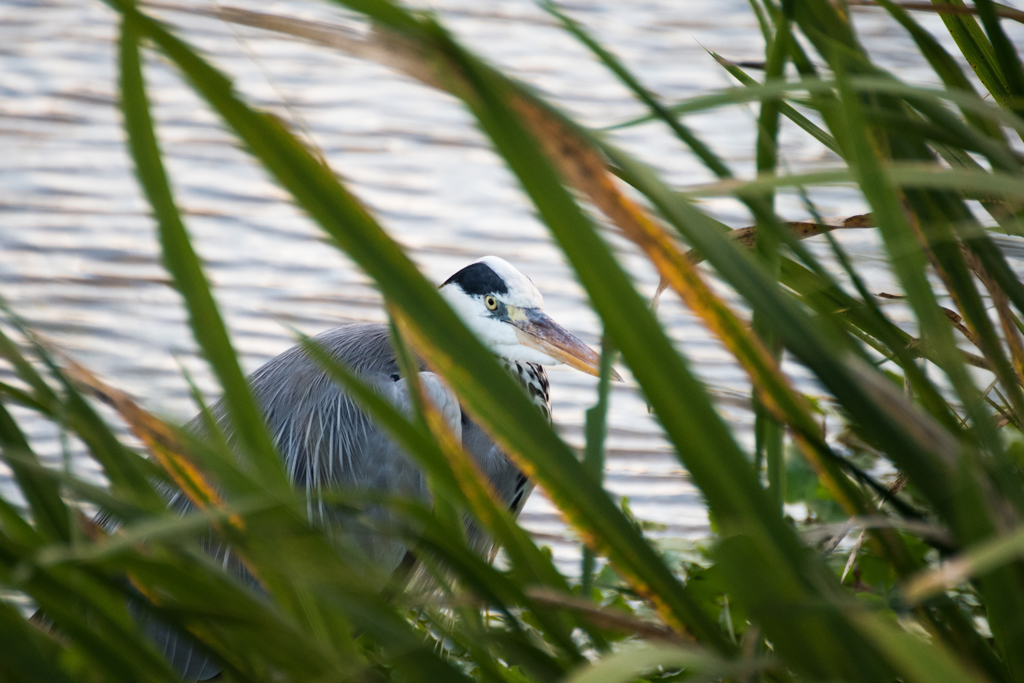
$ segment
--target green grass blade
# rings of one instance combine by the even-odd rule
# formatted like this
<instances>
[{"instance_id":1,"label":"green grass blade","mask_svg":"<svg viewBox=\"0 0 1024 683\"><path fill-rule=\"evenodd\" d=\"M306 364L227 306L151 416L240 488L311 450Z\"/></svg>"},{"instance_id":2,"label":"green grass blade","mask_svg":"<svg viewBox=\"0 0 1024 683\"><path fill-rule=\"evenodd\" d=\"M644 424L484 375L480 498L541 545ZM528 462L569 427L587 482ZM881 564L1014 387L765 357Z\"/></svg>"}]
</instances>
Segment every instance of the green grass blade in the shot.
<instances>
[{"instance_id":1,"label":"green grass blade","mask_svg":"<svg viewBox=\"0 0 1024 683\"><path fill-rule=\"evenodd\" d=\"M970 65L984 86L1000 105L1006 106L1009 95L1008 88L998 64L994 49L974 17L967 13L940 13L940 17L959 48L961 53ZM934 4L963 8L967 7L962 0L933 0Z\"/></svg>"},{"instance_id":2,"label":"green grass blade","mask_svg":"<svg viewBox=\"0 0 1024 683\"><path fill-rule=\"evenodd\" d=\"M44 538L55 540L69 540L71 536L70 523L70 512L60 495L60 489L56 482L41 477L30 468L23 467L15 458L7 457L11 452L24 454L33 462L38 462L27 440L13 418L4 406L0 403L0 451L11 470L16 481L31 509L34 523Z\"/></svg>"},{"instance_id":3,"label":"green grass blade","mask_svg":"<svg viewBox=\"0 0 1024 683\"><path fill-rule=\"evenodd\" d=\"M4 657L0 658L0 678L11 683L34 683L38 681L51 681L55 683L71 683L75 680L60 667L60 659L61 647L53 640L44 635L39 629L22 618L14 608L4 603L0 603L0 637L4 644Z\"/></svg>"},{"instance_id":4,"label":"green grass blade","mask_svg":"<svg viewBox=\"0 0 1024 683\"><path fill-rule=\"evenodd\" d=\"M973 84L967 78L955 60L930 33L924 29L899 5L887 0L880 0L879 4L887 10L908 32L936 74L940 77L947 88L957 89L976 94ZM976 115L973 111L964 110L965 118L973 125L992 138L1005 141L1005 137L1001 129L990 121Z\"/></svg>"},{"instance_id":5,"label":"green grass blade","mask_svg":"<svg viewBox=\"0 0 1024 683\"><path fill-rule=\"evenodd\" d=\"M0 534L0 582L24 592L32 598L46 617L54 622L64 637L77 646L78 653L105 680L177 682L177 678L165 661L144 638L128 615L122 592L110 581L93 573L80 571L71 567L54 570L33 569L33 549L28 553ZM20 575L15 579L14 569L21 566Z\"/></svg>"},{"instance_id":6,"label":"green grass blade","mask_svg":"<svg viewBox=\"0 0 1024 683\"><path fill-rule=\"evenodd\" d=\"M607 416L609 400L610 378L614 348L608 340L606 335L602 334L602 349L596 404L585 412L585 441L583 465L599 483L603 482L605 457L604 446L607 429ZM582 595L589 596L592 585L596 559L592 551L584 545L583 550L580 585Z\"/></svg>"},{"instance_id":7,"label":"green grass blade","mask_svg":"<svg viewBox=\"0 0 1024 683\"><path fill-rule=\"evenodd\" d=\"M4 311L7 321L22 333L63 391L61 396L57 394L21 353L11 339L0 331L0 354L11 362L20 377L31 386L35 394L32 398L34 408L41 414L76 434L87 446L91 454L99 463L112 488L119 494L131 497L134 503L158 509L163 507L162 500L153 488L152 479L155 473L152 465L121 444L110 428L82 396L51 355L50 351L34 335L25 322L0 301L0 310Z\"/></svg>"},{"instance_id":8,"label":"green grass blade","mask_svg":"<svg viewBox=\"0 0 1024 683\"><path fill-rule=\"evenodd\" d=\"M900 673L900 679L911 683L933 683L939 680L955 683L967 683L987 680L981 674L961 660L953 656L944 648L933 645L893 623L887 623L879 617L863 612L854 612L849 617L858 626L858 630L880 650Z\"/></svg>"},{"instance_id":9,"label":"green grass blade","mask_svg":"<svg viewBox=\"0 0 1024 683\"><path fill-rule=\"evenodd\" d=\"M1019 529L1009 534L995 537L967 548L959 555L949 560L939 567L925 571L907 581L903 588L903 593L912 604L954 587L968 580L972 577L981 575L1024 556L1024 529Z\"/></svg>"},{"instance_id":10,"label":"green grass blade","mask_svg":"<svg viewBox=\"0 0 1024 683\"><path fill-rule=\"evenodd\" d=\"M953 190L965 197L994 197L1012 199L1024 198L1024 185L1019 177L997 172L962 169L948 170L937 164L925 163L917 161L889 162L880 171L880 178L897 187L944 190ZM682 197L695 199L711 197L730 196L736 194L756 194L775 188L824 186L853 184L856 179L848 169L824 169L771 177L763 177L748 181L738 179L687 188L679 193Z\"/></svg>"},{"instance_id":11,"label":"green grass blade","mask_svg":"<svg viewBox=\"0 0 1024 683\"><path fill-rule=\"evenodd\" d=\"M783 458L785 433L783 424L772 416L755 390L751 397L755 415L755 461L759 471L762 460L766 464L769 496L781 512L785 495L785 472ZM756 143L756 167L758 175L774 175L778 163L779 103L773 100L765 100L761 104ZM757 217L755 252L774 279L778 280L780 268L780 256L778 251L782 236L775 221ZM782 79L787 59L790 31L788 22L783 14L777 12L773 18L775 22L775 38L766 60L765 81ZM755 311L752 320L753 331L760 337L774 362L779 365L782 355L782 346L761 311ZM767 212L774 212L775 194L769 190L761 199Z\"/></svg>"},{"instance_id":12,"label":"green grass blade","mask_svg":"<svg viewBox=\"0 0 1024 683\"><path fill-rule=\"evenodd\" d=\"M566 679L566 683L631 683L651 673L679 669L695 673L704 680L740 678L745 674L752 674L770 665L768 660L755 661L725 662L701 651L666 645L646 645L638 647L631 647L604 658L573 673Z\"/></svg>"},{"instance_id":13,"label":"green grass blade","mask_svg":"<svg viewBox=\"0 0 1024 683\"><path fill-rule=\"evenodd\" d=\"M41 464L35 457L17 449L12 449L4 453L4 458L17 464L20 468L32 471L37 477L52 481L67 496L78 502L84 501L93 504L104 514L115 520L129 520L138 518L152 512L112 494L105 488L84 481L77 477L62 470L52 469ZM20 521L27 526L14 529L8 527L6 533L20 542L27 543L43 542L42 540L25 521ZM0 498L0 507L4 507L4 523L17 524L20 516L15 519L7 516L14 511L7 502Z\"/></svg>"},{"instance_id":14,"label":"green grass blade","mask_svg":"<svg viewBox=\"0 0 1024 683\"><path fill-rule=\"evenodd\" d=\"M642 102L652 111L654 116L664 122L681 141L688 146L716 176L726 178L731 177L732 173L726 164L702 141L696 136L671 112L662 104L656 95L641 84L635 75L624 66L619 59L590 36L581 25L560 11L553 2L545 2L541 5L546 11L560 21L565 29L574 36L586 47Z\"/></svg>"},{"instance_id":15,"label":"green grass blade","mask_svg":"<svg viewBox=\"0 0 1024 683\"><path fill-rule=\"evenodd\" d=\"M208 284L174 201L163 166L149 111L138 51L139 29L130 13L123 20L120 50L121 82L121 101L129 143L139 179L156 216L165 263L185 301L194 334L222 385L235 432L266 484L287 491L288 481L283 466L251 394Z\"/></svg>"},{"instance_id":16,"label":"green grass blade","mask_svg":"<svg viewBox=\"0 0 1024 683\"><path fill-rule=\"evenodd\" d=\"M751 82L747 87L726 89L712 94L698 96L668 107L669 111L676 114L692 113L714 109L727 105L787 97L796 92L805 92L813 97L808 104L818 109L826 117L831 109L813 98L817 96L830 96L835 93L836 81L809 76L798 80L758 84L740 71L730 68L730 72L742 82ZM850 86L859 92L873 92L914 97L933 98L950 101L965 111L972 112L1024 134L1024 121L1013 113L983 100L974 93L956 89L940 89L907 85L888 75L880 76L878 68L871 68L872 75L851 76L848 80ZM653 120L653 116L650 115L611 126L608 130L631 126ZM830 133L842 135L842 131L833 129ZM834 150L843 157L842 147ZM823 135L831 135L823 130Z\"/></svg>"},{"instance_id":17,"label":"green grass blade","mask_svg":"<svg viewBox=\"0 0 1024 683\"><path fill-rule=\"evenodd\" d=\"M772 8L771 3L765 3L766 7L762 7L761 3L757 0L747 0L757 20L766 46L766 50L770 50L774 39L774 28L769 20L768 15Z\"/></svg>"},{"instance_id":18,"label":"green grass blade","mask_svg":"<svg viewBox=\"0 0 1024 683\"><path fill-rule=\"evenodd\" d=\"M838 155L842 156L842 150L833 136L814 123L791 105L779 99L774 101L779 112L830 150ZM755 87L761 85L748 75L737 65L725 59L715 52L711 52L712 57L735 78L742 84L749 87ZM771 101L766 96L763 101ZM787 40L793 40L787 36Z\"/></svg>"},{"instance_id":19,"label":"green grass blade","mask_svg":"<svg viewBox=\"0 0 1024 683\"><path fill-rule=\"evenodd\" d=\"M999 19L996 13L996 4L989 0L977 0L976 5L978 13L992 46L995 59L1005 84L1012 100L1009 108L1019 113L1024 112L1024 105L1021 101L1024 96L1024 74L1018 53L1003 30Z\"/></svg>"}]
</instances>

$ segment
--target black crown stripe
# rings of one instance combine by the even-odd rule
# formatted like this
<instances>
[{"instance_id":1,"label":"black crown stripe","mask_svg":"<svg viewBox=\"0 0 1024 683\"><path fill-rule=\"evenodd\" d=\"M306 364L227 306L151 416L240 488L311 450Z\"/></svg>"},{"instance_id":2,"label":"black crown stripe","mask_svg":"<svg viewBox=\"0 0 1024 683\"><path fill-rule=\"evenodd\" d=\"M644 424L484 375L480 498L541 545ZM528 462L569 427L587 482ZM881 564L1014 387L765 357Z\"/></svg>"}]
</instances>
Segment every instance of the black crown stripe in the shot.
<instances>
[{"instance_id":1,"label":"black crown stripe","mask_svg":"<svg viewBox=\"0 0 1024 683\"><path fill-rule=\"evenodd\" d=\"M441 287L451 284L458 284L467 295L508 294L508 288L504 280L487 264L478 262L467 266L450 277Z\"/></svg>"}]
</instances>

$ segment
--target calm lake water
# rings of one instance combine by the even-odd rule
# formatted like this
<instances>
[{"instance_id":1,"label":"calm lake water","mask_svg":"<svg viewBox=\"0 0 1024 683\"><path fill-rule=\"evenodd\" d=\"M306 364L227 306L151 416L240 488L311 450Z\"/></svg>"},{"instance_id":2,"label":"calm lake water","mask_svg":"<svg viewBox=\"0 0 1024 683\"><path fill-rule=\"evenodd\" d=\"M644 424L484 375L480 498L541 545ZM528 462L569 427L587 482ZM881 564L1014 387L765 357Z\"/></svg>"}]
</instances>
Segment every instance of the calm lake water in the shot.
<instances>
[{"instance_id":1,"label":"calm lake water","mask_svg":"<svg viewBox=\"0 0 1024 683\"><path fill-rule=\"evenodd\" d=\"M178 297L161 265L152 222L133 177L116 104L115 15L97 0L3 0L0 17L0 293L39 330L89 367L157 413L185 421L194 411L180 368L185 365L212 398L218 392L190 337ZM600 326L554 244L514 182L458 102L383 69L309 44L209 19L167 12L160 13L227 72L250 101L298 124L429 276L438 282L480 255L499 254L534 279L552 316L591 344L597 344ZM147 73L161 140L179 201L248 371L293 345L292 326L310 334L353 321L383 320L377 293L358 268L323 240L317 227L296 210L166 64L150 53ZM762 38L745 0L652 0L572 2L565 6L669 101L733 85L705 50L737 60L761 58ZM611 125L643 113L625 90L529 1L427 2L468 45L541 91L591 126ZM628 497L638 517L667 524L666 535L693 537L706 533L706 515L699 495L664 440L627 374L627 382L612 391L607 482L611 491ZM745 376L703 329L672 297L666 295L659 312L747 448L752 443ZM751 175L756 110L737 106L686 120L742 177ZM654 123L616 133L619 142L659 167L680 187L713 179L697 159ZM873 9L855 18L872 53L907 80L921 82L929 75L905 33ZM570 442L580 445L583 413L594 401L594 378L560 367L550 371L555 423ZM579 552L544 495L533 495L523 514L525 525L553 546L562 565L571 571ZM782 152L791 170L834 164L837 160L801 131L785 126ZM875 291L895 290L868 231L851 231L842 240L868 270ZM240 3L242 7L357 26L351 17L330 4L310 2ZM849 216L865 210L855 192L831 188L813 195L824 216ZM43 453L59 462L60 440L42 424L29 420L24 424ZM749 225L745 211L732 200L712 200L706 208L733 227ZM625 246L624 255L643 291L652 293L657 281L646 262ZM782 197L779 212L792 220L806 217L798 200ZM99 477L95 464L80 456L76 466L86 475ZM924 16L922 22L939 31L938 21Z\"/></svg>"}]
</instances>

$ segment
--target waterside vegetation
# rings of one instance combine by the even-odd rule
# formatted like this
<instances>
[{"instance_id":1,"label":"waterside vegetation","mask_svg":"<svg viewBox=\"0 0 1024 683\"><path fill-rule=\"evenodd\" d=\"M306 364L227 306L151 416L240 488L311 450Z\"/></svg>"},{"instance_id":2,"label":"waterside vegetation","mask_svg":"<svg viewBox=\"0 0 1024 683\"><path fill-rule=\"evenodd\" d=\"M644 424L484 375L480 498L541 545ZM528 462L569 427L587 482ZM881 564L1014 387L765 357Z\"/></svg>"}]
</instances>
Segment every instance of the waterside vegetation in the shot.
<instances>
[{"instance_id":1,"label":"waterside vegetation","mask_svg":"<svg viewBox=\"0 0 1024 683\"><path fill-rule=\"evenodd\" d=\"M40 339L12 313L6 313L0 349L18 380L0 384L0 448L23 500L0 499L0 587L37 605L43 617L31 619L11 602L0 602L0 679L15 681L176 681L176 675L136 628L125 601L140 590L156 616L190 632L224 663L226 681L593 681L651 680L1024 681L1024 288L999 247L1001 236L1024 238L1024 68L1001 23L1015 16L992 0L934 2L961 55L952 55L897 2L877 2L907 33L944 87L910 85L877 65L859 41L845 2L750 0L763 32L766 54L756 73L715 55L739 85L674 104L663 100L557 5L543 6L650 109L644 120L665 125L720 181L684 193L666 183L655 170L463 47L434 16L380 0L337 0L374 26L364 33L228 8L203 10L224 19L280 31L380 62L461 100L523 188L588 294L605 332L603 371L581 458L555 431L335 173L279 120L246 104L224 74L133 0L105 0L120 15L119 78L127 144L153 212L165 263L189 313L192 329L223 390L236 444L216 436L203 442L157 418ZM311 352L403 445L427 474L433 505L342 489L316 493L356 518L367 504L388 504L404 522L377 532L404 537L439 587L427 599L400 575L387 583L306 516L306 493L293 489L255 404L169 184L147 100L142 50L166 58L269 174L380 287L400 349L413 349L449 383L472 413L545 491L586 546L580 579L569 580L496 499L428 402L402 416L305 339ZM707 505L715 531L700 553L681 556L661 548L602 486L602 444L612 355L630 371ZM757 446L746 453L605 238L612 230L634 243L669 290L706 324L750 376ZM741 179L685 124L685 115L748 103L757 106L756 179ZM110 483L102 489L42 463L8 407L28 408L81 440ZM837 226L820 219L793 224L774 212L775 195L828 183L858 186L872 212ZM914 325L897 325L831 231L839 228L876 230ZM776 139L786 118L834 154L837 164L792 175L780 166ZM201 551L204 532L229 541L267 592L258 596ZM741 199L757 223L740 231L718 222L694 199L723 194ZM507 559L494 567L471 552L459 520L468 513L498 541ZM828 400L810 400L780 368L783 354L816 377ZM110 404L147 448L140 452L100 417L94 400ZM199 510L181 517L164 504L166 487L182 489ZM827 268L801 240L825 240L842 272ZM743 301L749 320L708 285L711 272ZM786 515L786 503L804 503L814 523L798 523ZM823 410L844 425L836 434L823 432ZM91 521L95 509L117 523L116 533Z\"/></svg>"}]
</instances>

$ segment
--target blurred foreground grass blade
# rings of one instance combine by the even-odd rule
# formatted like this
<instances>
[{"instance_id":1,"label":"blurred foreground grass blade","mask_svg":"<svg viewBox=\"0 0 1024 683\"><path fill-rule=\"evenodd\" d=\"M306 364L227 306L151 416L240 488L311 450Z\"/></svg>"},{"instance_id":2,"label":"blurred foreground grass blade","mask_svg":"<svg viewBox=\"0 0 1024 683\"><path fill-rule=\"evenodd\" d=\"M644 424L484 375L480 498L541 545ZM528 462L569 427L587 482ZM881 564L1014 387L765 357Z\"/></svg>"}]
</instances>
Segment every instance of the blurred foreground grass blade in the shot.
<instances>
[{"instance_id":1,"label":"blurred foreground grass blade","mask_svg":"<svg viewBox=\"0 0 1024 683\"><path fill-rule=\"evenodd\" d=\"M51 681L55 683L71 683L75 680L62 670L58 663L61 651L60 645L34 625L27 621L10 605L0 602L0 639L3 643L4 656L0 658L0 679L14 683L36 683L40 681Z\"/></svg>"},{"instance_id":2,"label":"blurred foreground grass blade","mask_svg":"<svg viewBox=\"0 0 1024 683\"><path fill-rule=\"evenodd\" d=\"M84 368L68 360L70 376L116 410L136 436L145 443L168 475L199 508L223 508L223 498L191 459L187 449L171 428L136 405L132 399L122 392L106 385Z\"/></svg>"},{"instance_id":3,"label":"blurred foreground grass blade","mask_svg":"<svg viewBox=\"0 0 1024 683\"><path fill-rule=\"evenodd\" d=\"M947 88L953 88L976 94L973 84L967 79L959 65L933 36L924 29L899 5L889 0L879 0L879 4L887 10L908 32L936 74L940 77ZM991 121L979 116L971 110L962 110L966 120L992 138L1005 142L1005 136L1000 128Z\"/></svg>"},{"instance_id":4,"label":"blurred foreground grass blade","mask_svg":"<svg viewBox=\"0 0 1024 683\"><path fill-rule=\"evenodd\" d=\"M782 510L785 496L785 473L783 454L785 436L784 423L773 416L755 389L751 397L755 415L755 457L758 464L765 462L767 473L769 495L778 509ZM778 162L779 105L776 100L761 101L756 142L756 167L758 175L775 175ZM779 249L784 229L779 222L757 214L754 251L763 263L767 271L777 282L780 272L780 258ZM784 13L775 12L773 17L776 29L774 42L767 54L765 81L782 80L787 60L790 28ZM752 320L753 329L763 342L775 365L780 365L782 357L782 348L779 338L764 319L764 312L755 311ZM770 190L760 197L767 214L775 215L775 193Z\"/></svg>"},{"instance_id":5,"label":"blurred foreground grass blade","mask_svg":"<svg viewBox=\"0 0 1024 683\"><path fill-rule=\"evenodd\" d=\"M1018 54L1002 27L999 18L996 13L995 3L990 0L976 0L977 11L993 49L994 56L1011 99L1009 108L1019 113L1024 112L1024 74Z\"/></svg>"},{"instance_id":6,"label":"blurred foreground grass blade","mask_svg":"<svg viewBox=\"0 0 1024 683\"><path fill-rule=\"evenodd\" d=\"M149 618L155 617L185 633L190 632L234 675L251 679L260 677L259 671L268 667L283 669L300 680L345 670L344 661L337 653L339 643L327 647L277 602L270 601L224 571L224 567L197 547L189 550L185 541L172 543L150 538L145 547L146 552L126 552L107 557L99 556L88 564L113 573L125 573L132 577L132 583L153 601L140 601L138 594L125 596L136 600L139 623L146 624ZM258 522L251 518L246 520L248 527L258 527Z\"/></svg>"},{"instance_id":7,"label":"blurred foreground grass blade","mask_svg":"<svg viewBox=\"0 0 1024 683\"><path fill-rule=\"evenodd\" d=\"M926 570L906 581L902 588L903 595L910 603L915 604L941 591L957 586L973 577L983 575L1000 566L1020 558L1024 556L1024 526L1007 535L999 536L968 547L959 555L948 560L937 568Z\"/></svg>"},{"instance_id":8,"label":"blurred foreground grass blade","mask_svg":"<svg viewBox=\"0 0 1024 683\"><path fill-rule=\"evenodd\" d=\"M760 84L734 64L715 52L710 55L745 87L729 88L708 94L699 95L666 107L671 114L679 115L716 109L728 105L737 105L749 102L770 99L780 99L780 111L806 132L837 154L841 155L841 149L833 136L812 122L790 105L781 100L795 91L806 90L813 96L829 95L831 91L827 81L814 76L795 81L784 81ZM604 128L607 132L630 127L656 120L657 116L652 113Z\"/></svg>"},{"instance_id":9,"label":"blurred foreground grass blade","mask_svg":"<svg viewBox=\"0 0 1024 683\"><path fill-rule=\"evenodd\" d=\"M1024 188L1019 177L1003 173L959 168L952 171L936 164L913 161L894 161L884 167L882 171L887 181L897 187L948 190L958 192L962 198L1001 198L1018 200L1024 197ZM853 184L856 180L847 169L824 169L745 181L739 180L720 181L686 188L679 193L682 197L690 199L759 193L769 189L788 187L808 187L818 185Z\"/></svg>"},{"instance_id":10,"label":"blurred foreground grass blade","mask_svg":"<svg viewBox=\"0 0 1024 683\"><path fill-rule=\"evenodd\" d=\"M778 98L776 102L779 112L785 116L802 129L830 150L842 157L842 150L835 138L801 113L788 103ZM749 76L738 66L714 52L710 52L711 56L742 84L749 87L755 87L760 85L757 81ZM768 101L766 96L761 102ZM790 42L793 38L787 38Z\"/></svg>"},{"instance_id":11,"label":"blurred foreground grass blade","mask_svg":"<svg viewBox=\"0 0 1024 683\"><path fill-rule=\"evenodd\" d=\"M22 516L23 512L0 496L0 532L10 538L13 542L22 547L35 547L41 545L43 541L36 529ZM18 457L13 453L5 452L4 459ZM37 465L40 471L47 472L52 471ZM31 460L23 464L27 467Z\"/></svg>"},{"instance_id":12,"label":"blurred foreground grass blade","mask_svg":"<svg viewBox=\"0 0 1024 683\"><path fill-rule=\"evenodd\" d=\"M583 464L598 482L603 484L605 464L605 440L607 433L607 420L612 362L615 351L606 334L602 332L602 346L596 404L586 411L584 427L585 437ZM582 596L589 596L591 592L596 559L593 551L584 544L582 557L580 585Z\"/></svg>"},{"instance_id":13,"label":"blurred foreground grass blade","mask_svg":"<svg viewBox=\"0 0 1024 683\"><path fill-rule=\"evenodd\" d=\"M941 645L931 643L893 623L888 623L877 616L852 608L849 617L864 636L871 640L875 645L901 674L901 680L911 683L933 683L940 681L951 683L964 683L981 682L989 680L968 664L956 658Z\"/></svg>"},{"instance_id":14,"label":"blurred foreground grass blade","mask_svg":"<svg viewBox=\"0 0 1024 683\"><path fill-rule=\"evenodd\" d=\"M27 384L35 395L35 399L46 406L51 406L59 402L57 395L46 381L25 357L19 349L17 344L0 327L0 356L10 362L18 377ZM24 331L27 327L14 313L4 300L0 299L0 309L5 315L6 321L12 325L20 331Z\"/></svg>"},{"instance_id":15,"label":"blurred foreground grass blade","mask_svg":"<svg viewBox=\"0 0 1024 683\"><path fill-rule=\"evenodd\" d=\"M19 463L21 467L34 471L41 477L52 480L60 486L65 496L73 500L75 504L83 502L95 505L102 515L106 515L115 520L133 520L152 512L111 493L109 489L82 480L72 473L47 467L33 457L12 450L4 453L4 457ZM35 529L17 514L9 503L0 497L0 525L11 538L25 544L38 544L42 542ZM72 512L79 525L86 526L86 535L89 536L89 527L95 522L87 522L83 514L78 509Z\"/></svg>"},{"instance_id":16,"label":"blurred foreground grass blade","mask_svg":"<svg viewBox=\"0 0 1024 683\"><path fill-rule=\"evenodd\" d=\"M135 626L128 614L121 587L104 577L73 567L40 568L34 565L35 548L22 548L0 533L0 584L12 587L28 595L38 606L48 622L52 622L61 636L70 640L75 657L85 660L87 666L99 672L99 680L179 682L177 677Z\"/></svg>"},{"instance_id":17,"label":"blurred foreground grass blade","mask_svg":"<svg viewBox=\"0 0 1024 683\"><path fill-rule=\"evenodd\" d=\"M123 18L120 48L121 102L129 144L139 179L156 217L165 263L185 301L194 334L222 385L236 436L246 446L245 453L253 462L265 485L281 492L288 490L288 479L238 362L226 329L174 202L162 162L149 111L138 50L139 30L130 12Z\"/></svg>"},{"instance_id":18,"label":"blurred foreground grass blade","mask_svg":"<svg viewBox=\"0 0 1024 683\"><path fill-rule=\"evenodd\" d=\"M588 32L578 23L562 12L554 2L547 0L542 3L542 8L561 22L564 28L573 35L585 46L642 102L652 111L655 116L666 124L678 138L690 148L712 172L719 177L732 177L732 172L719 156L694 134L670 111L662 104L656 95L641 84L635 75L626 68L617 57L590 36Z\"/></svg>"},{"instance_id":19,"label":"blurred foreground grass blade","mask_svg":"<svg viewBox=\"0 0 1024 683\"><path fill-rule=\"evenodd\" d=\"M769 3L765 3L766 7L762 7L760 0L748 0L749 5L756 17L767 49L771 49L771 46L774 39L773 26L768 16L772 7Z\"/></svg>"},{"instance_id":20,"label":"blurred foreground grass blade","mask_svg":"<svg viewBox=\"0 0 1024 683\"><path fill-rule=\"evenodd\" d=\"M112 490L118 494L130 497L134 503L150 507L163 506L150 481L155 468L122 444L103 420L84 399L64 374L44 344L20 317L0 302L0 308L6 315L6 320L23 335L63 389L63 395L58 395L22 354L13 341L0 330L0 355L10 361L20 378L30 386L34 393L34 410L76 434L85 444L94 458L99 462Z\"/></svg>"},{"instance_id":21,"label":"blurred foreground grass blade","mask_svg":"<svg viewBox=\"0 0 1024 683\"><path fill-rule=\"evenodd\" d=\"M940 13L940 16L964 57L984 86L993 97L996 102L1005 107L1009 104L1009 92L993 48L975 18L968 13ZM963 8L967 7L962 0L933 0L934 4Z\"/></svg>"},{"instance_id":22,"label":"blurred foreground grass blade","mask_svg":"<svg viewBox=\"0 0 1024 683\"><path fill-rule=\"evenodd\" d=\"M740 680L746 675L752 675L769 667L774 663L768 660L726 662L702 652L664 645L633 646L603 658L598 662L584 666L566 678L565 683L631 683L655 672L670 672L674 670L684 670L689 675L696 674L702 680L713 680L717 679Z\"/></svg>"},{"instance_id":23,"label":"blurred foreground grass blade","mask_svg":"<svg viewBox=\"0 0 1024 683\"><path fill-rule=\"evenodd\" d=\"M140 30L153 39L182 70L201 93L249 145L250 149L341 246L378 282L384 295L402 309L423 336L415 340L422 350L431 341L432 360L469 408L482 420L508 451L518 456L518 464L542 482L574 525L593 538L634 585L663 608L663 615L677 625L686 624L706 642L731 651L718 628L704 615L642 537L594 481L582 474L582 466L509 376L471 334L393 242L315 159L271 117L253 112L231 94L230 82L152 21L114 0L112 7L137 19Z\"/></svg>"},{"instance_id":24,"label":"blurred foreground grass blade","mask_svg":"<svg viewBox=\"0 0 1024 683\"><path fill-rule=\"evenodd\" d=\"M40 549L35 558L39 566L48 567L69 562L98 562L124 553L147 541L155 544L182 539L192 540L198 537L197 531L208 529L235 516L240 520L243 515L254 514L279 504L268 501L262 501L244 506L225 506L219 509L196 510L183 514L168 514L149 517L121 526L112 534L98 536L92 543L74 545L52 544Z\"/></svg>"},{"instance_id":25,"label":"blurred foreground grass blade","mask_svg":"<svg viewBox=\"0 0 1024 683\"><path fill-rule=\"evenodd\" d=\"M29 468L22 466L17 460L6 456L13 453L22 453L33 462L37 462L37 458L20 428L5 407L0 402L0 450L32 512L32 520L43 537L50 540L71 540L70 519L71 512L62 500L59 487L56 482L43 478Z\"/></svg>"}]
</instances>

